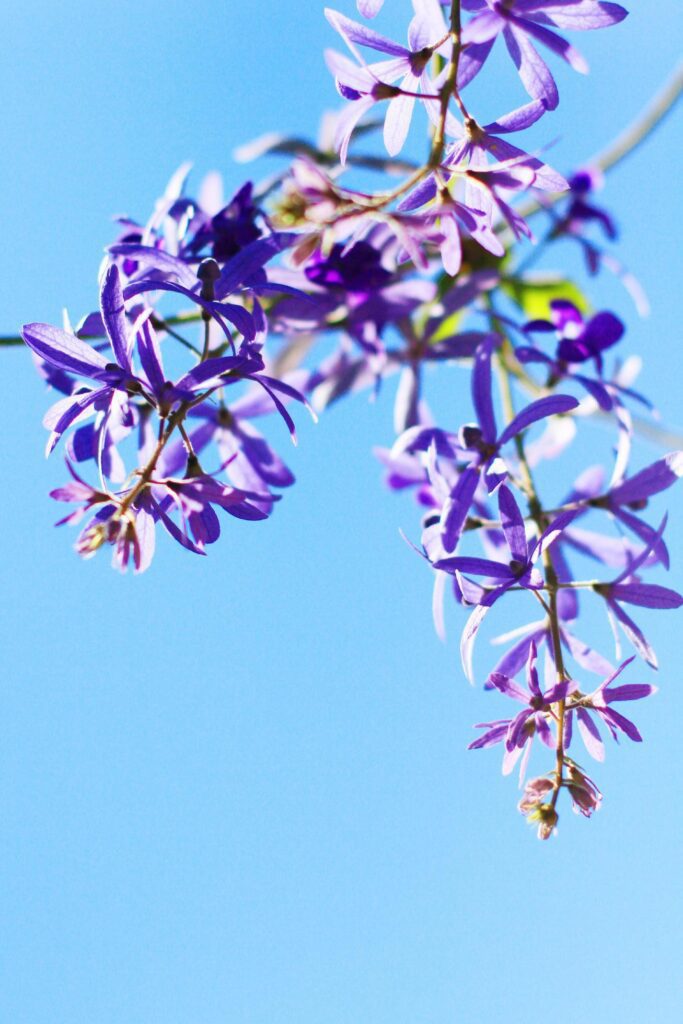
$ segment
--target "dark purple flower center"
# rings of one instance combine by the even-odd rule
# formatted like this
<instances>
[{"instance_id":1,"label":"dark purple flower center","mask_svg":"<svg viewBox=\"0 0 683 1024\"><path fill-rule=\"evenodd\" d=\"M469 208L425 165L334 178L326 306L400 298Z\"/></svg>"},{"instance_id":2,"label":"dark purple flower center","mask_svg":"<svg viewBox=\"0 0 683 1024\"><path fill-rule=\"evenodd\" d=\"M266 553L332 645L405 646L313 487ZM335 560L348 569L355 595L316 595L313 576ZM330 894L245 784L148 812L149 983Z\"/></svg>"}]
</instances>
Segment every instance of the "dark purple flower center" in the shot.
<instances>
[{"instance_id":1,"label":"dark purple flower center","mask_svg":"<svg viewBox=\"0 0 683 1024\"><path fill-rule=\"evenodd\" d=\"M328 288L341 288L353 292L369 292L383 287L391 279L391 273L381 264L379 252L369 243L361 241L355 243L352 248L345 252L342 244L338 243L334 245L329 255L324 259L319 253L305 269L306 278L313 283Z\"/></svg>"}]
</instances>

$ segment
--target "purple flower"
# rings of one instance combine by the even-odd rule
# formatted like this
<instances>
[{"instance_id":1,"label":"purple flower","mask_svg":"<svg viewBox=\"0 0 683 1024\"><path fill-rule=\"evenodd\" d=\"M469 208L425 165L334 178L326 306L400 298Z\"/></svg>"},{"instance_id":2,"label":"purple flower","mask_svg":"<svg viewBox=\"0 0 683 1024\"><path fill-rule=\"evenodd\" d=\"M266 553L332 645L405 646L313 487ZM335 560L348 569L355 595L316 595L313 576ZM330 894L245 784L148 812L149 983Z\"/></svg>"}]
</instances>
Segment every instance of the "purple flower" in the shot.
<instances>
[{"instance_id":1,"label":"purple flower","mask_svg":"<svg viewBox=\"0 0 683 1024\"><path fill-rule=\"evenodd\" d=\"M225 205L222 196L222 183L209 176L205 181L198 201L183 196L190 165L184 164L175 172L162 198L157 202L154 214L144 227L127 218L119 218L124 230L109 251L116 256L121 269L127 278L133 277L140 268L135 255L135 247L140 246L146 251L151 248L177 258L189 265L195 265L207 254L222 263L263 235L268 223L263 211L254 203L252 182L245 182Z\"/></svg>"},{"instance_id":2,"label":"purple flower","mask_svg":"<svg viewBox=\"0 0 683 1024\"><path fill-rule=\"evenodd\" d=\"M532 346L518 346L515 351L521 363L539 362L547 366L549 377L548 386L553 386L559 379L570 378L580 382L602 408L608 411L613 408L614 400L609 390L618 386L612 383L608 386L574 371L573 366L592 360L599 374L603 375L602 353L620 340L624 333L624 324L612 312L598 312L586 322L576 306L567 300L552 300L550 304L551 320L533 320L524 326L524 332L555 332L559 340L554 359Z\"/></svg>"},{"instance_id":3,"label":"purple flower","mask_svg":"<svg viewBox=\"0 0 683 1024\"><path fill-rule=\"evenodd\" d=\"M464 51L459 68L458 84L463 87L478 73L487 57L496 38L501 34L527 92L534 99L542 100L549 109L555 109L559 101L557 87L549 69L535 48L534 42L540 42L578 71L586 74L588 67L581 54L565 40L547 27L574 30L598 29L616 24L626 17L627 11L619 5L598 0L462 0L462 8L475 14L463 30Z\"/></svg>"},{"instance_id":4,"label":"purple flower","mask_svg":"<svg viewBox=\"0 0 683 1024\"><path fill-rule=\"evenodd\" d=\"M263 504L272 505L274 498L270 495L248 493L226 485L200 471L196 474L180 479L151 480L150 507L170 535L184 547L196 553L203 554L206 545L215 542L220 535L220 521L213 506L217 506L236 518L253 521L266 519L269 511L264 511ZM177 526L168 513L175 509L180 514L181 527Z\"/></svg>"},{"instance_id":5,"label":"purple flower","mask_svg":"<svg viewBox=\"0 0 683 1024\"><path fill-rule=\"evenodd\" d=\"M73 479L65 485L52 491L50 495L54 500L79 503L80 507L56 523L55 525L74 524L80 521L86 513L96 508L96 512L80 533L75 545L76 551L84 558L91 558L105 543L114 547L112 565L124 573L132 560L136 574L145 571L149 566L153 557L155 545L155 516L151 508L148 494L144 492L129 500L130 489L116 494L94 489L77 474L67 459L67 468Z\"/></svg>"},{"instance_id":6,"label":"purple flower","mask_svg":"<svg viewBox=\"0 0 683 1024\"><path fill-rule=\"evenodd\" d=\"M523 589L538 590L543 586L543 579L534 566L543 553L556 541L566 527L576 516L576 511L561 512L536 540L527 540L523 517L512 494L507 487L501 486L499 496L499 505L502 527L511 558L506 562L460 556L434 560L434 568L448 572L469 574L496 580L496 584L490 589L475 588L469 583L467 601L477 605L466 624L461 637L461 658L466 677L471 681L473 677L472 661L476 636L485 616L496 601L514 585Z\"/></svg>"},{"instance_id":7,"label":"purple flower","mask_svg":"<svg viewBox=\"0 0 683 1024\"><path fill-rule=\"evenodd\" d=\"M588 196L602 185L603 176L600 171L592 168L583 168L574 173L569 179L570 201L566 212L556 226L552 235L570 234L580 238L587 224L598 223L609 240L614 241L618 234L615 222L608 212L588 201Z\"/></svg>"},{"instance_id":8,"label":"purple flower","mask_svg":"<svg viewBox=\"0 0 683 1024\"><path fill-rule=\"evenodd\" d=\"M596 721L601 721L607 726L616 742L619 731L635 742L642 742L642 737L633 723L610 706L616 702L642 699L657 692L657 688L649 684L630 684L615 686L611 684L636 657L632 656L624 662L606 678L594 692L587 696L578 691L573 691L570 696L565 719L565 749L569 748L572 736L573 717L576 717L577 725L587 750L598 761L604 761L604 747Z\"/></svg>"},{"instance_id":9,"label":"purple flower","mask_svg":"<svg viewBox=\"0 0 683 1024\"><path fill-rule=\"evenodd\" d=\"M66 429L93 410L105 413L99 429L104 429L113 404L121 398L120 419L130 427L133 423L131 400L142 401L165 417L181 401L193 400L197 394L246 378L257 380L266 388L279 387L257 372L263 369L262 357L247 348L242 354L205 360L173 384L166 379L154 331L150 322L151 311L138 321L136 334L129 330L118 268L112 264L105 274L101 291L101 320L114 357L112 362L100 351L74 335L48 324L28 324L21 330L25 342L39 357L55 368L94 381L97 386L82 388L60 401L48 412L45 422L51 430L47 453L52 450ZM134 369L132 358L135 339L141 366L140 373ZM292 428L291 417L283 413L285 419Z\"/></svg>"},{"instance_id":10,"label":"purple flower","mask_svg":"<svg viewBox=\"0 0 683 1024\"><path fill-rule=\"evenodd\" d=\"M359 62L360 68L335 51L327 51L325 56L330 69L335 76L339 92L352 103L338 123L336 140L341 160L345 162L350 136L359 119L378 101L389 100L384 126L384 140L387 151L392 157L400 152L407 137L416 97L420 89L426 97L436 98L437 83L432 83L426 70L435 52L449 60L452 47L447 28L437 0L420 0L415 5L417 11L408 28L409 49L396 43L330 9L324 11L332 27L339 32L351 52ZM391 59L367 65L357 46L363 46L388 55Z\"/></svg>"},{"instance_id":11,"label":"purple flower","mask_svg":"<svg viewBox=\"0 0 683 1024\"><path fill-rule=\"evenodd\" d=\"M625 570L609 583L593 584L593 590L604 598L608 612L619 624L637 651L651 667L657 668L656 655L640 629L630 616L621 608L623 603L660 610L673 610L683 605L683 597L672 589L656 584L642 583L635 571L646 562L663 534L667 517L665 516L654 538L628 566Z\"/></svg>"},{"instance_id":12,"label":"purple flower","mask_svg":"<svg viewBox=\"0 0 683 1024\"><path fill-rule=\"evenodd\" d=\"M446 551L454 551L459 539L482 474L490 494L507 478L507 466L499 457L500 449L534 423L549 416L567 413L578 406L577 400L569 396L553 395L536 400L516 415L502 432L498 433L493 405L491 371L492 352L497 342L497 335L488 335L478 348L472 378L472 397L478 423L462 427L457 438L443 430L415 428L406 432L394 447L394 452L427 450L432 443L436 443L439 454L467 460L466 467L459 476L443 509L442 518L443 545Z\"/></svg>"},{"instance_id":13,"label":"purple flower","mask_svg":"<svg viewBox=\"0 0 683 1024\"><path fill-rule=\"evenodd\" d=\"M212 443L216 444L219 459L233 487L250 492L257 492L261 497L251 502L267 513L271 510L274 498L270 493L270 487L282 488L294 484L294 476L264 438L250 423L250 418L272 412L273 404L268 394L252 392L247 394L230 405L205 403L190 411L187 418L188 436L193 451L197 457ZM160 461L160 470L164 477L175 477L184 472L188 465L188 456L185 443L179 440L164 452Z\"/></svg>"},{"instance_id":14,"label":"purple flower","mask_svg":"<svg viewBox=\"0 0 683 1024\"><path fill-rule=\"evenodd\" d=\"M655 544L654 550L657 557L668 570L669 558L666 546L661 538L657 538L657 531L633 514L646 508L650 497L667 489L679 480L683 474L683 451L674 451L651 464L642 470L613 487L603 496L590 496L588 502L589 507L606 509L647 544Z\"/></svg>"},{"instance_id":15,"label":"purple flower","mask_svg":"<svg viewBox=\"0 0 683 1024\"><path fill-rule=\"evenodd\" d=\"M487 728L486 732L470 744L468 749L480 749L504 741L505 751L503 762L503 773L508 775L524 751L520 773L522 779L534 736L538 737L545 745L552 749L555 743L549 723L554 720L553 705L565 698L570 684L566 682L558 683L541 692L536 664L537 658L536 644L531 642L527 663L527 691L509 677L497 672L491 674L488 681L502 694L523 704L525 708L511 719L474 726L478 728Z\"/></svg>"}]
</instances>

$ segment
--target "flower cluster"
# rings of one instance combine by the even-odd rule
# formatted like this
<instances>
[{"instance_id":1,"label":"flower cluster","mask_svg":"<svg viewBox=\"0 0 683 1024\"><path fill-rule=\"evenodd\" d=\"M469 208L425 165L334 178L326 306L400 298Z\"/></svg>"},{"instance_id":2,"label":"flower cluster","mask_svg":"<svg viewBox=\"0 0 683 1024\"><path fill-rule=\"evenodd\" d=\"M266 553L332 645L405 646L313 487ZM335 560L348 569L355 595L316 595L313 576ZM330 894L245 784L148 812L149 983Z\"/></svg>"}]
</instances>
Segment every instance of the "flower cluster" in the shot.
<instances>
[{"instance_id":1,"label":"flower cluster","mask_svg":"<svg viewBox=\"0 0 683 1024\"><path fill-rule=\"evenodd\" d=\"M594 0L414 0L405 44L335 10L324 13L346 49L324 55L345 106L327 118L318 144L272 135L245 148L246 154L278 153L292 158L284 172L262 185L246 184L226 203L216 175L207 177L196 200L186 195L188 167L177 171L145 224L122 218L101 270L100 306L74 328L29 323L22 332L44 380L63 395L46 416L50 452L64 435L70 481L51 495L78 507L61 522L86 521L75 546L85 557L111 543L118 568L149 566L159 525L184 547L200 555L220 534L219 508L238 519L266 519L294 476L252 421L274 412L295 438L290 406L298 401L318 410L363 388L376 395L395 381L394 442L376 450L392 490L412 491L422 511L421 538L414 547L434 578L434 625L444 636L448 597L469 611L460 642L464 675L522 706L518 713L481 724L472 750L502 744L504 773L518 765L524 792L518 808L546 839L556 828L560 795L568 792L574 811L588 817L601 805L601 791L570 753L574 730L593 759L605 756L601 730L639 742L638 728L613 705L648 697L656 688L647 682L614 682L638 657L656 669L656 654L630 609L672 610L683 603L680 594L645 574L669 569L664 519L650 515L649 503L683 476L683 451L673 451L633 471L634 405L648 418L653 405L633 387L635 361L615 357L626 331L622 319L610 310L595 310L573 281L529 270L561 238L580 245L592 275L604 266L618 274L642 311L645 297L608 248L618 235L612 218L592 197L602 181L598 166L564 176L511 139L557 108L560 94L539 47L584 73L587 64L563 33L612 27L627 15L619 4ZM483 70L499 36L511 57L526 95L500 103L506 112L493 121L477 116L467 87ZM559 496L543 471L581 437L580 425L594 417L611 430L603 464L592 464ZM471 413L439 422L427 402L428 370L446 365L470 372ZM499 640L504 650L488 673L475 668L475 640L503 603L520 611L521 624ZM592 617L601 608L617 642L614 655L595 648L582 637L584 607ZM430 144L420 164L401 157L418 112L430 130ZM390 183L370 192L346 183L357 170L380 172ZM551 750L551 769L525 783L530 758ZM530 217L547 219L543 241L529 257ZM356 151L379 126L387 155ZM379 16L383 0L357 0L364 19ZM620 630L637 653L624 660L620 650ZM86 483L79 466L91 463L97 484Z\"/></svg>"},{"instance_id":2,"label":"flower cluster","mask_svg":"<svg viewBox=\"0 0 683 1024\"><path fill-rule=\"evenodd\" d=\"M114 547L114 564L124 571L131 561L137 572L148 568L154 551L156 525L160 525L185 548L201 555L221 535L217 507L242 520L267 519L280 496L276 491L293 483L293 475L250 421L256 416L276 410L295 439L294 424L286 405L307 400L295 387L267 373L263 350L268 324L259 296L285 288L271 285L265 266L290 243L289 236L272 231L253 201L249 184L216 211L182 196L183 172L171 181L149 222L142 227L126 219L123 237L110 247L101 275L99 310L86 316L74 330L39 323L25 324L22 334L47 382L63 394L45 415L49 455L68 430L65 461L73 481L51 493L56 500L76 503L79 507L60 522L76 523L88 516L75 547L87 558L106 543ZM191 362L172 380L164 367L163 349L176 340L191 353ZM190 310L174 317L160 312L159 298L175 294L190 303ZM98 480L95 488L82 479L74 465L94 462ZM181 332L198 323L201 343L194 345ZM206 471L203 462L219 468ZM243 393L231 399L241 385Z\"/></svg>"}]
</instances>

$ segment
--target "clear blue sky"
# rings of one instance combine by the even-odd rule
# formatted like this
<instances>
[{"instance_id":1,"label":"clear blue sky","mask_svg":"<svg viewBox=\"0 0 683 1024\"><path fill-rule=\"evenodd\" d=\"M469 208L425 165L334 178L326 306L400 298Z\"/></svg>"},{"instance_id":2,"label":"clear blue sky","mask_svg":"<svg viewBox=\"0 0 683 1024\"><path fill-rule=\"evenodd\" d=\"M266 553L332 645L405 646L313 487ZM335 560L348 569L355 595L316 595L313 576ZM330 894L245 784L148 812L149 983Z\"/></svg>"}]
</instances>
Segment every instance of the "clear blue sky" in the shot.
<instances>
[{"instance_id":1,"label":"clear blue sky","mask_svg":"<svg viewBox=\"0 0 683 1024\"><path fill-rule=\"evenodd\" d=\"M360 396L313 426L301 420L300 449L288 451L284 430L278 440L299 480L267 524L225 523L225 536L205 560L162 542L152 570L140 579L112 573L107 554L83 564L46 494L64 475L59 457L44 462L42 416L49 400L25 351L0 351L4 386L2 417L0 792L0 1021L10 1024L492 1024L504 1021L563 1024L675 1024L683 1001L681 973L681 617L644 615L661 662L660 693L638 711L646 744L613 746L596 773L606 800L591 823L565 812L557 839L541 845L516 812L515 780L500 777L498 752L465 752L473 722L499 715L487 694L469 688L459 674L456 610L445 647L432 634L429 575L398 537L399 526L417 535L415 509L384 492L370 446L391 442L391 406ZM177 164L192 158L200 175L216 167L236 186L246 172L230 161L233 147L269 129L311 132L322 110L338 102L320 53L335 42L318 3L151 0L113 4L27 0L4 14L0 66L4 246L0 255L0 331L11 333L28 320L58 321L65 304L75 318L94 307L100 250L111 238L110 214L126 212L143 218ZM640 322L620 287L603 276L593 292L597 304L610 305L630 323L629 348L647 359L642 381L668 420L683 428L680 320L680 120L673 117L653 140L613 174L603 195L624 230L620 254L648 290L653 315ZM681 37L680 3L631 3L633 14L623 27L575 39L592 63L591 78L559 73L562 105L535 140L560 136L551 161L565 171L594 152L637 113L675 64ZM513 76L502 72L482 96L494 117L523 101ZM683 584L683 496L671 491L672 586ZM400 39L408 4L389 0L380 28ZM453 373L456 403L465 378Z\"/></svg>"}]
</instances>

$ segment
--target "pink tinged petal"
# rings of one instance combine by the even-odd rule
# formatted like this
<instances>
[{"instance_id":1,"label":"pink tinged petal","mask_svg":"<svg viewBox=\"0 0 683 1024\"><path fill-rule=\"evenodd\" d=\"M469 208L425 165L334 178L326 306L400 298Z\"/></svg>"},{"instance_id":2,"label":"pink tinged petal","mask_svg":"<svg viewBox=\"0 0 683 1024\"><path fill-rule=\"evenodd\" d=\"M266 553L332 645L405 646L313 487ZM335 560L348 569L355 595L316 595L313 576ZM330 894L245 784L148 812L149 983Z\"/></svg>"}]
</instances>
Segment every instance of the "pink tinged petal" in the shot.
<instances>
[{"instance_id":1,"label":"pink tinged petal","mask_svg":"<svg viewBox=\"0 0 683 1024\"><path fill-rule=\"evenodd\" d=\"M51 325L39 323L32 323L24 326L21 333L27 345L39 356L52 365L69 372L99 380L106 376L106 368L109 361L99 352L77 337Z\"/></svg>"},{"instance_id":2,"label":"pink tinged petal","mask_svg":"<svg viewBox=\"0 0 683 1024\"><path fill-rule=\"evenodd\" d=\"M559 101L559 96L555 82L547 66L530 42L525 33L508 25L504 30L504 38L509 52L517 68L524 87L532 98L543 101L549 110L553 110L557 108Z\"/></svg>"},{"instance_id":3,"label":"pink tinged petal","mask_svg":"<svg viewBox=\"0 0 683 1024\"><path fill-rule=\"evenodd\" d=\"M413 8L423 19L429 25L430 37L429 43L433 44L444 36L447 32L447 27L442 8L438 0L413 0Z\"/></svg>"},{"instance_id":4,"label":"pink tinged petal","mask_svg":"<svg viewBox=\"0 0 683 1024\"><path fill-rule=\"evenodd\" d=\"M566 531L565 538L566 543L582 553L610 567L621 568L635 557L636 551L635 546L621 537L610 537L574 527ZM571 577L564 572L559 575L561 580L568 581Z\"/></svg>"},{"instance_id":5,"label":"pink tinged petal","mask_svg":"<svg viewBox=\"0 0 683 1024\"><path fill-rule=\"evenodd\" d=\"M589 713L583 708L578 708L576 712L578 728L585 746L589 754L596 760L602 762L605 756L604 745L597 726L592 719Z\"/></svg>"},{"instance_id":6,"label":"pink tinged petal","mask_svg":"<svg viewBox=\"0 0 683 1024\"><path fill-rule=\"evenodd\" d=\"M46 446L46 456L49 456L65 431L82 416L91 412L90 407L100 398L109 394L111 389L104 387L69 400L70 405L65 402L56 403L61 407L60 414L56 420ZM54 405L45 418L47 421L49 414L53 414L58 410Z\"/></svg>"},{"instance_id":7,"label":"pink tinged petal","mask_svg":"<svg viewBox=\"0 0 683 1024\"><path fill-rule=\"evenodd\" d=\"M505 486L501 486L499 492L499 507L502 527L512 558L521 563L526 563L528 558L528 551L524 519L511 491Z\"/></svg>"},{"instance_id":8,"label":"pink tinged petal","mask_svg":"<svg viewBox=\"0 0 683 1024\"><path fill-rule=\"evenodd\" d=\"M527 128L540 119L547 110L546 104L539 100L534 100L499 118L495 121L484 126L484 131L488 134L495 135L516 132Z\"/></svg>"},{"instance_id":9,"label":"pink tinged petal","mask_svg":"<svg viewBox=\"0 0 683 1024\"><path fill-rule=\"evenodd\" d=\"M506 696L519 701L523 704L528 706L529 702L529 694L512 679L501 673L496 672L492 672L487 679L487 689L489 683Z\"/></svg>"},{"instance_id":10,"label":"pink tinged petal","mask_svg":"<svg viewBox=\"0 0 683 1024\"><path fill-rule=\"evenodd\" d=\"M511 750L506 747L503 759L502 770L503 775L510 775L523 752L524 747L513 747ZM526 749L530 749L530 745L528 745Z\"/></svg>"},{"instance_id":11,"label":"pink tinged petal","mask_svg":"<svg viewBox=\"0 0 683 1024\"><path fill-rule=\"evenodd\" d=\"M648 559L647 564L659 561L668 571L670 564L669 554L665 542L657 536L657 531L648 524L640 520L634 515L619 507L612 510L615 517L632 531L649 546L652 542L652 560ZM622 561L618 564L623 565L627 560L633 561L634 553L627 548L626 543L622 541Z\"/></svg>"},{"instance_id":12,"label":"pink tinged petal","mask_svg":"<svg viewBox=\"0 0 683 1024\"><path fill-rule=\"evenodd\" d=\"M526 153L517 147L501 139L492 139L485 142L485 148L499 161L518 158L523 158L522 166L527 167L534 172L533 187L546 191L559 192L568 190L569 185L564 177L548 165L544 163L536 157Z\"/></svg>"},{"instance_id":13,"label":"pink tinged petal","mask_svg":"<svg viewBox=\"0 0 683 1024\"><path fill-rule=\"evenodd\" d=\"M366 46L377 51L397 56L410 57L410 52L407 48L396 43L377 33L368 27L356 22L333 10L326 8L324 12L325 16L334 29L338 31L353 53L358 55L354 44Z\"/></svg>"},{"instance_id":14,"label":"pink tinged petal","mask_svg":"<svg viewBox=\"0 0 683 1024\"><path fill-rule=\"evenodd\" d=\"M131 372L130 353L130 348L124 302L118 267L113 263L106 272L100 295L100 308L102 317L116 360L121 367Z\"/></svg>"},{"instance_id":15,"label":"pink tinged petal","mask_svg":"<svg viewBox=\"0 0 683 1024\"><path fill-rule=\"evenodd\" d=\"M561 629L561 639L577 663L584 669L597 675L604 676L613 670L610 662L584 642L565 629Z\"/></svg>"},{"instance_id":16,"label":"pink tinged petal","mask_svg":"<svg viewBox=\"0 0 683 1024\"><path fill-rule=\"evenodd\" d=\"M456 276L460 269L462 261L462 250L459 229L454 216L446 213L441 216L440 226L443 236L443 240L440 247L440 253L445 271L452 277Z\"/></svg>"},{"instance_id":17,"label":"pink tinged petal","mask_svg":"<svg viewBox=\"0 0 683 1024\"><path fill-rule=\"evenodd\" d=\"M539 643L544 639L545 633L544 629L540 630L536 630L528 636L522 638L507 651L501 658L496 665L494 671L511 677L519 673L527 662L530 648L532 642Z\"/></svg>"},{"instance_id":18,"label":"pink tinged petal","mask_svg":"<svg viewBox=\"0 0 683 1024\"><path fill-rule=\"evenodd\" d=\"M439 37L433 35L429 20L425 18L422 12L418 10L416 14L411 20L408 27L408 41L411 49L415 54L430 44L437 41Z\"/></svg>"},{"instance_id":19,"label":"pink tinged petal","mask_svg":"<svg viewBox=\"0 0 683 1024\"><path fill-rule=\"evenodd\" d=\"M489 55L495 41L495 36L487 42L479 44L471 44L466 46L461 53L458 65L457 85L460 90L464 89L478 74Z\"/></svg>"},{"instance_id":20,"label":"pink tinged petal","mask_svg":"<svg viewBox=\"0 0 683 1024\"><path fill-rule=\"evenodd\" d=\"M375 17L379 12L383 6L384 0L357 0L357 6L360 14L369 19Z\"/></svg>"},{"instance_id":21,"label":"pink tinged petal","mask_svg":"<svg viewBox=\"0 0 683 1024\"><path fill-rule=\"evenodd\" d=\"M339 153L340 162L345 166L352 132L360 120L375 104L375 100L371 97L364 97L348 105L339 116L336 125L334 144Z\"/></svg>"},{"instance_id":22,"label":"pink tinged petal","mask_svg":"<svg viewBox=\"0 0 683 1024\"><path fill-rule=\"evenodd\" d=\"M587 62L578 50L557 34L527 19L520 19L517 23L526 32L563 59L576 71L583 74L587 74L589 70Z\"/></svg>"},{"instance_id":23,"label":"pink tinged petal","mask_svg":"<svg viewBox=\"0 0 683 1024\"><path fill-rule=\"evenodd\" d=\"M146 508L141 507L136 510L136 519L135 526L138 542L135 560L135 573L143 573L150 565L154 556L155 546L155 518Z\"/></svg>"},{"instance_id":24,"label":"pink tinged petal","mask_svg":"<svg viewBox=\"0 0 683 1024\"><path fill-rule=\"evenodd\" d=\"M658 669L658 662L655 652L641 630L631 617L615 601L607 600L608 609L617 621L640 656L654 669Z\"/></svg>"},{"instance_id":25,"label":"pink tinged petal","mask_svg":"<svg viewBox=\"0 0 683 1024\"><path fill-rule=\"evenodd\" d=\"M466 677L471 684L474 685L473 667L473 661L474 647L477 633L484 619L490 608L490 605L479 605L473 611L468 619L462 634L460 646L460 651L462 666Z\"/></svg>"},{"instance_id":26,"label":"pink tinged petal","mask_svg":"<svg viewBox=\"0 0 683 1024\"><path fill-rule=\"evenodd\" d=\"M435 631L439 639L444 643L446 639L446 635L444 611L444 600L446 584L448 579L447 574L437 571L435 574L432 599L432 612Z\"/></svg>"},{"instance_id":27,"label":"pink tinged petal","mask_svg":"<svg viewBox=\"0 0 683 1024\"><path fill-rule=\"evenodd\" d=\"M536 561L560 536L566 527L580 514L579 510L569 510L559 514L543 532L534 545L530 557L530 561Z\"/></svg>"},{"instance_id":28,"label":"pink tinged petal","mask_svg":"<svg viewBox=\"0 0 683 1024\"><path fill-rule=\"evenodd\" d=\"M630 561L624 571L612 581L611 588L630 577L643 565L647 562L652 552L663 535L668 519L668 514L665 514L658 529L649 542L642 550L636 558Z\"/></svg>"},{"instance_id":29,"label":"pink tinged petal","mask_svg":"<svg viewBox=\"0 0 683 1024\"><path fill-rule=\"evenodd\" d=\"M565 503L569 503L594 497L598 495L602 489L605 477L605 472L602 466L597 465L588 468L582 472L576 480L572 489L565 499Z\"/></svg>"},{"instance_id":30,"label":"pink tinged petal","mask_svg":"<svg viewBox=\"0 0 683 1024\"><path fill-rule=\"evenodd\" d=\"M338 82L361 93L366 93L371 91L377 80L365 66L359 66L344 55L340 54L333 50L327 49L324 52L324 58L328 68Z\"/></svg>"},{"instance_id":31,"label":"pink tinged petal","mask_svg":"<svg viewBox=\"0 0 683 1024\"><path fill-rule=\"evenodd\" d=\"M465 27L462 32L462 41L465 47L474 44L482 44L494 40L505 25L505 20L492 10L488 9L474 17Z\"/></svg>"},{"instance_id":32,"label":"pink tinged petal","mask_svg":"<svg viewBox=\"0 0 683 1024\"><path fill-rule=\"evenodd\" d=\"M533 0L529 3L517 3L516 8L532 20L548 19L559 28L571 30L592 30L612 26L622 21L629 14L621 5L609 2L595 2L595 0L579 0L573 3L543 4Z\"/></svg>"},{"instance_id":33,"label":"pink tinged petal","mask_svg":"<svg viewBox=\"0 0 683 1024\"><path fill-rule=\"evenodd\" d=\"M135 243L117 243L108 247L107 252L111 255L134 261L138 264L137 277L143 271L146 277L157 277L173 280L186 287L191 288L196 284L197 278L193 270L186 262L170 253L152 246Z\"/></svg>"},{"instance_id":34,"label":"pink tinged petal","mask_svg":"<svg viewBox=\"0 0 683 1024\"><path fill-rule=\"evenodd\" d=\"M484 441L488 443L495 443L497 430L493 406L491 378L491 361L493 349L497 341L497 335L490 335L482 344L477 352L472 377L472 398L478 422L481 428Z\"/></svg>"},{"instance_id":35,"label":"pink tinged petal","mask_svg":"<svg viewBox=\"0 0 683 1024\"><path fill-rule=\"evenodd\" d=\"M505 443L539 420L554 415L564 414L578 408L579 402L571 396L556 395L545 397L533 402L518 414L505 429L498 440L500 445Z\"/></svg>"},{"instance_id":36,"label":"pink tinged petal","mask_svg":"<svg viewBox=\"0 0 683 1024\"><path fill-rule=\"evenodd\" d=\"M390 100L385 120L383 137L386 150L390 156L396 156L402 148L407 138L415 102L415 96L399 95ZM409 91L414 92L419 81L417 77L411 73L400 82L401 87Z\"/></svg>"}]
</instances>

